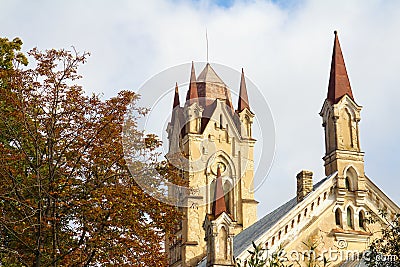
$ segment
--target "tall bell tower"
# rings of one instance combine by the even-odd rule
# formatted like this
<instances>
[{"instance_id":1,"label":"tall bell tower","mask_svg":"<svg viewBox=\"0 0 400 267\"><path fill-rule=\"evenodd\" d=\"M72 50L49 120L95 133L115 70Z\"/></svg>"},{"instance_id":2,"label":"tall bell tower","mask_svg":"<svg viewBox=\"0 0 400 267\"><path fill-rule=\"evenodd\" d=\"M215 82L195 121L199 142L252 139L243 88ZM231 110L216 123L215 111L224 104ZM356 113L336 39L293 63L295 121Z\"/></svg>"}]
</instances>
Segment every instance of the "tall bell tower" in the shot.
<instances>
[{"instance_id":1,"label":"tall bell tower","mask_svg":"<svg viewBox=\"0 0 400 267\"><path fill-rule=\"evenodd\" d=\"M366 195L364 165L364 152L361 151L359 133L360 112L362 108L355 101L350 84L337 32L335 31L334 43L327 97L324 103L320 114L323 120L323 125L325 132L325 142L326 152L323 158L325 165L325 174L328 176L337 172L338 179L337 184L337 202L342 205L347 191L354 191L356 206L362 206Z\"/></svg>"},{"instance_id":2,"label":"tall bell tower","mask_svg":"<svg viewBox=\"0 0 400 267\"><path fill-rule=\"evenodd\" d=\"M194 64L192 63L189 86L186 96L186 101L181 107L179 99L179 89L176 85L172 117L167 129L169 142L169 152L165 157L169 158L178 153L182 154L186 163L181 171L183 177L187 182L187 193L182 195L177 192L171 192L179 198L180 208L183 214L183 221L174 233L169 233L170 237L167 241L166 247L170 260L169 266L194 266L206 256L207 250L203 225L206 214L212 214L217 178L217 173L220 180L226 209L225 213L231 220L229 234L234 235L253 224L257 220L256 211L258 202L254 198L253 186L254 164L254 146L256 141L252 136L252 126L254 114L250 109L244 73L242 69L239 98L237 109L233 108L230 90L208 62L200 74L196 79Z\"/></svg>"}]
</instances>

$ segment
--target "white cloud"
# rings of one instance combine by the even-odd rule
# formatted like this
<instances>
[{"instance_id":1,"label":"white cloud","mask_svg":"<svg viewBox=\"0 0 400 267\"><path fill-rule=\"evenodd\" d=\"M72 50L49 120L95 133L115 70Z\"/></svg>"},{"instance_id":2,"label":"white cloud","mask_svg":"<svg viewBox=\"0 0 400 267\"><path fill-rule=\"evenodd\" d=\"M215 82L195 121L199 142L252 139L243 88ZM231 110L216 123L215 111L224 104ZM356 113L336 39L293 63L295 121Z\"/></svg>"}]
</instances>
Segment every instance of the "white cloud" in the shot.
<instances>
[{"instance_id":1,"label":"white cloud","mask_svg":"<svg viewBox=\"0 0 400 267\"><path fill-rule=\"evenodd\" d=\"M182 1L116 1L12 1L3 0L1 17L2 35L11 38L19 36L24 40L26 49L37 45L40 49L76 46L79 51L92 51L92 56L82 70L85 78L83 82L88 91L104 92L106 96L114 95L120 89L135 89L152 75L168 67L193 60L203 62L206 58L205 29L208 28L210 61L227 65L236 69L245 68L245 72L262 91L270 104L276 122L277 144L276 159L267 181L256 195L260 202L259 215L264 214L293 196L295 192L295 174L303 168L314 170L316 180L323 178L323 163L321 158L324 152L323 132L318 114L326 94L333 41L333 30L338 30L347 67L356 101L363 106L361 128L361 144L366 153L366 173L399 204L400 200L398 192L400 185L398 151L400 147L399 104L400 95L399 84L400 55L397 51L400 46L400 1L303 1L296 5L287 7L268 1L236 1L228 8L219 7L207 1L192 2ZM258 101L250 96L253 105Z\"/></svg>"}]
</instances>

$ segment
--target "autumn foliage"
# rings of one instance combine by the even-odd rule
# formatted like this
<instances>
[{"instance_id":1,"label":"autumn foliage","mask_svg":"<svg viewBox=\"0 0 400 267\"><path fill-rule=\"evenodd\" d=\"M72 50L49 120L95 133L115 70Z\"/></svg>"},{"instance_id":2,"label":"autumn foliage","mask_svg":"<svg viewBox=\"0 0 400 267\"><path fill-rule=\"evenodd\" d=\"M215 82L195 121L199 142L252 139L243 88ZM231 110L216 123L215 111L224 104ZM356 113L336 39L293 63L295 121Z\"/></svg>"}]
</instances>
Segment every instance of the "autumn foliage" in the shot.
<instances>
[{"instance_id":1,"label":"autumn foliage","mask_svg":"<svg viewBox=\"0 0 400 267\"><path fill-rule=\"evenodd\" d=\"M137 117L124 115L127 110L136 109L144 113L136 104L137 94L124 90L111 99L103 100L97 95L86 96L82 87L77 84L80 78L78 67L87 61L88 53L53 49L42 52L34 48L29 53L32 68L20 68L21 56L18 52L7 59L3 56L8 40L2 38L2 65L0 69L0 182L0 249L1 265L8 266L166 266L163 248L165 233L171 231L179 219L174 208L149 197L137 184L134 178L143 174L145 170L158 166L154 149L159 143L145 138L136 126ZM122 134L124 120L129 120L124 131L129 132L128 147L138 153L149 155L146 161L132 160L129 171L124 158L124 149L122 145ZM19 49L21 44L7 48L10 53Z\"/></svg>"}]
</instances>

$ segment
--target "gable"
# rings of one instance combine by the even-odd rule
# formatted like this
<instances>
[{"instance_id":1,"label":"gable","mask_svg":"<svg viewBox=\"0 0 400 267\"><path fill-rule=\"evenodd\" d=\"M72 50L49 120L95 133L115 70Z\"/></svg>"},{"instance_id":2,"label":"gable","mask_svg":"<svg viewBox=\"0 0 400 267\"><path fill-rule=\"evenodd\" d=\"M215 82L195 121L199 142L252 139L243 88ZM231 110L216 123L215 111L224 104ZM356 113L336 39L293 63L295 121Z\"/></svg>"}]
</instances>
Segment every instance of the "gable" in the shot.
<instances>
[{"instance_id":1,"label":"gable","mask_svg":"<svg viewBox=\"0 0 400 267\"><path fill-rule=\"evenodd\" d=\"M203 133L206 135L214 133L216 128L223 130L227 130L228 136L233 137L238 140L242 138L237 128L237 125L234 120L237 115L231 110L229 106L227 106L224 100L217 99L210 107L212 108L203 113L202 125Z\"/></svg>"},{"instance_id":2,"label":"gable","mask_svg":"<svg viewBox=\"0 0 400 267\"><path fill-rule=\"evenodd\" d=\"M303 201L299 202L294 198L261 219L252 226L235 236L234 241L234 256L243 260L249 256L248 250L252 250L252 241L265 247L272 251L276 251L280 245L287 251L305 251L308 249L302 242L312 242L316 240L322 244L321 248L328 248L345 249L339 247L345 245L347 250L356 251L365 251L372 240L378 237L381 227L385 225L385 221L379 215L379 209L385 208L390 216L400 212L399 207L386 196L370 179L366 179L369 192L364 206L358 207L353 203L350 202L344 205L337 205L335 192L337 175L336 173L322 180L314 186L313 192L309 193ZM374 224L360 226L359 214L365 214L369 213L380 219ZM350 216L353 229L347 226L347 207L352 211ZM336 221L335 212L337 208L340 211L341 225L336 225Z\"/></svg>"}]
</instances>

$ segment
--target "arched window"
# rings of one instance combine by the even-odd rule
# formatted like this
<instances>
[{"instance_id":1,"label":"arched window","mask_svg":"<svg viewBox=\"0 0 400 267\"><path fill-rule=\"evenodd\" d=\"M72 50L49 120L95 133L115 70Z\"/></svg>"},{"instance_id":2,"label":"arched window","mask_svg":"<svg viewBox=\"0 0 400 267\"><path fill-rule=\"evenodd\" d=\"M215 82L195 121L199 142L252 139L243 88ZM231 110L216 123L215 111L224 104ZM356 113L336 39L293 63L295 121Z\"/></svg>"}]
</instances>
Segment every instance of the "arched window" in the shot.
<instances>
[{"instance_id":1,"label":"arched window","mask_svg":"<svg viewBox=\"0 0 400 267\"><path fill-rule=\"evenodd\" d=\"M335 212L335 222L337 226L341 226L341 212L339 208L337 208Z\"/></svg>"},{"instance_id":2,"label":"arched window","mask_svg":"<svg viewBox=\"0 0 400 267\"><path fill-rule=\"evenodd\" d=\"M341 130L342 137L341 141L344 148L344 149L348 149L354 147L353 141L352 130L352 116L349 111L348 109L345 109L343 113L341 115L339 119L340 121L339 123L343 126ZM347 127L343 125L347 122Z\"/></svg>"},{"instance_id":3,"label":"arched window","mask_svg":"<svg viewBox=\"0 0 400 267\"><path fill-rule=\"evenodd\" d=\"M282 239L281 238L281 231L279 231L278 236L278 240Z\"/></svg>"},{"instance_id":4,"label":"arched window","mask_svg":"<svg viewBox=\"0 0 400 267\"><path fill-rule=\"evenodd\" d=\"M212 237L212 231L211 227L208 227L207 234L208 237L207 242L207 247L211 247L212 245L212 240L211 235ZM211 250L207 250L207 257L210 257L210 259L212 255L211 252L212 254Z\"/></svg>"},{"instance_id":5,"label":"arched window","mask_svg":"<svg viewBox=\"0 0 400 267\"><path fill-rule=\"evenodd\" d=\"M349 191L353 191L357 190L357 183L358 177L357 173L353 167L349 167L346 171L345 176L345 186Z\"/></svg>"},{"instance_id":6,"label":"arched window","mask_svg":"<svg viewBox=\"0 0 400 267\"><path fill-rule=\"evenodd\" d=\"M353 213L350 207L348 207L347 210L347 226L351 227L352 229L353 227Z\"/></svg>"},{"instance_id":7,"label":"arched window","mask_svg":"<svg viewBox=\"0 0 400 267\"><path fill-rule=\"evenodd\" d=\"M298 217L297 222L299 223L301 219L301 214L299 214Z\"/></svg>"},{"instance_id":8,"label":"arched window","mask_svg":"<svg viewBox=\"0 0 400 267\"><path fill-rule=\"evenodd\" d=\"M275 242L275 237L273 237L272 240L271 245L273 246Z\"/></svg>"},{"instance_id":9,"label":"arched window","mask_svg":"<svg viewBox=\"0 0 400 267\"><path fill-rule=\"evenodd\" d=\"M227 210L227 211L230 215L235 216L234 195L234 189L232 185L232 179L228 176L223 176L222 178L223 182L222 187L224 195L223 196ZM214 175L214 179L211 183L209 191L210 205L209 204L210 211L211 213L212 202L214 201L215 195L216 179ZM221 170L222 173L225 169L224 166Z\"/></svg>"},{"instance_id":10,"label":"arched window","mask_svg":"<svg viewBox=\"0 0 400 267\"><path fill-rule=\"evenodd\" d=\"M250 119L246 114L245 119L245 125L247 133L247 136L250 137L251 135L251 126Z\"/></svg>"},{"instance_id":11,"label":"arched window","mask_svg":"<svg viewBox=\"0 0 400 267\"><path fill-rule=\"evenodd\" d=\"M198 132L201 128L201 118L197 118L196 121L196 129Z\"/></svg>"},{"instance_id":12,"label":"arched window","mask_svg":"<svg viewBox=\"0 0 400 267\"><path fill-rule=\"evenodd\" d=\"M177 245L178 251L178 256L177 254L178 261L182 259L182 255L181 250L180 248L182 244L182 240L180 239L178 242L178 247Z\"/></svg>"},{"instance_id":13,"label":"arched window","mask_svg":"<svg viewBox=\"0 0 400 267\"><path fill-rule=\"evenodd\" d=\"M289 233L288 232L288 225L286 225L285 228L285 234Z\"/></svg>"},{"instance_id":14,"label":"arched window","mask_svg":"<svg viewBox=\"0 0 400 267\"><path fill-rule=\"evenodd\" d=\"M307 215L308 209L306 208L304 212L304 216L306 217Z\"/></svg>"},{"instance_id":15,"label":"arched window","mask_svg":"<svg viewBox=\"0 0 400 267\"><path fill-rule=\"evenodd\" d=\"M334 150L336 149L336 142L335 133L334 128L335 130L335 125L333 116L334 115L329 113L328 115L328 119L327 124L325 130L326 137L326 141L327 153L329 153Z\"/></svg>"},{"instance_id":16,"label":"arched window","mask_svg":"<svg viewBox=\"0 0 400 267\"><path fill-rule=\"evenodd\" d=\"M348 190L350 190L350 183L348 178L346 178L345 181L345 188Z\"/></svg>"},{"instance_id":17,"label":"arched window","mask_svg":"<svg viewBox=\"0 0 400 267\"><path fill-rule=\"evenodd\" d=\"M220 116L220 129L223 129L223 118L221 113Z\"/></svg>"},{"instance_id":18,"label":"arched window","mask_svg":"<svg viewBox=\"0 0 400 267\"><path fill-rule=\"evenodd\" d=\"M364 224L365 226L365 218L364 213L365 212L361 211L359 213L359 227L364 230L365 229Z\"/></svg>"},{"instance_id":19,"label":"arched window","mask_svg":"<svg viewBox=\"0 0 400 267\"><path fill-rule=\"evenodd\" d=\"M294 222L296 221L292 220L291 224L291 228L294 228Z\"/></svg>"},{"instance_id":20,"label":"arched window","mask_svg":"<svg viewBox=\"0 0 400 267\"><path fill-rule=\"evenodd\" d=\"M226 181L223 186L224 195L225 203L227 209L230 214L233 215L233 208L232 210L233 202L233 194L231 184L229 181Z\"/></svg>"},{"instance_id":21,"label":"arched window","mask_svg":"<svg viewBox=\"0 0 400 267\"><path fill-rule=\"evenodd\" d=\"M314 201L311 206L311 211L315 210L314 209Z\"/></svg>"}]
</instances>

